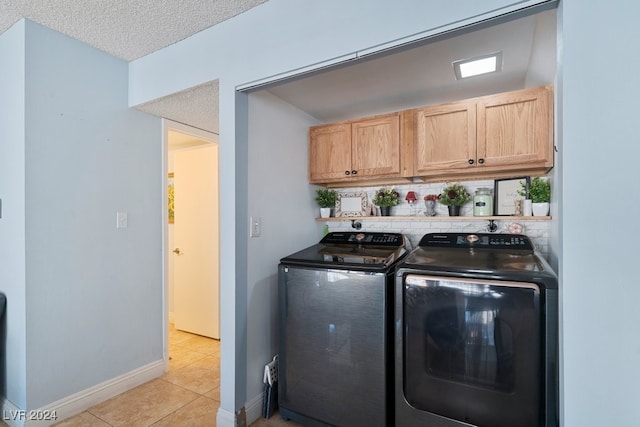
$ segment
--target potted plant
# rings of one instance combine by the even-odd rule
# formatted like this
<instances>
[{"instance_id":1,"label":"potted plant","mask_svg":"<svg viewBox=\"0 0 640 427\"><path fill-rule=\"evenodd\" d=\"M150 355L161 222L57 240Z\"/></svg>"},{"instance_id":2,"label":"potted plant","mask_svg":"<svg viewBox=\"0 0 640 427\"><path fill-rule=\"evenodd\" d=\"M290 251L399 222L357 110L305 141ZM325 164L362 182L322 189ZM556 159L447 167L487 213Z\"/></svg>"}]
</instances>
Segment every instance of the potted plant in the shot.
<instances>
[{"instance_id":1,"label":"potted plant","mask_svg":"<svg viewBox=\"0 0 640 427\"><path fill-rule=\"evenodd\" d=\"M540 177L534 177L529 184L528 194L532 204L533 216L546 216L549 212L549 206L551 195L551 185L549 181ZM521 182L522 189L519 192L519 194L526 197L526 183Z\"/></svg>"},{"instance_id":2,"label":"potted plant","mask_svg":"<svg viewBox=\"0 0 640 427\"><path fill-rule=\"evenodd\" d=\"M335 205L337 198L337 193L335 190L322 188L315 191L317 195L315 199L320 207L320 214L321 218L327 218L331 216L331 210Z\"/></svg>"},{"instance_id":3,"label":"potted plant","mask_svg":"<svg viewBox=\"0 0 640 427\"><path fill-rule=\"evenodd\" d=\"M382 216L390 216L390 208L397 205L399 203L400 195L393 187L382 187L376 191L373 200L374 204L380 207Z\"/></svg>"},{"instance_id":4,"label":"potted plant","mask_svg":"<svg viewBox=\"0 0 640 427\"><path fill-rule=\"evenodd\" d=\"M449 214L451 216L460 216L460 207L469 201L471 197L469 193L463 185L459 183L451 183L446 186L438 197L438 201L442 204L448 206Z\"/></svg>"}]
</instances>

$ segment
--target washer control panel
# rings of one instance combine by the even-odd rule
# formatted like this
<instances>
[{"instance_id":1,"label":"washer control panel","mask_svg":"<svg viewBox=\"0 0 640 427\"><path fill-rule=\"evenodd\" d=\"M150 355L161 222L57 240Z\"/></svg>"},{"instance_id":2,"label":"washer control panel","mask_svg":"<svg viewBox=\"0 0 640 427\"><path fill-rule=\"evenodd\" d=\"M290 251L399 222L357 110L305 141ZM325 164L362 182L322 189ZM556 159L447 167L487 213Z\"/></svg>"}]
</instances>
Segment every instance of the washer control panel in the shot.
<instances>
[{"instance_id":1,"label":"washer control panel","mask_svg":"<svg viewBox=\"0 0 640 427\"><path fill-rule=\"evenodd\" d=\"M319 242L324 244L328 243L337 244L373 245L382 246L404 246L404 238L402 234L398 233L386 233L364 232L333 232L328 234Z\"/></svg>"}]
</instances>

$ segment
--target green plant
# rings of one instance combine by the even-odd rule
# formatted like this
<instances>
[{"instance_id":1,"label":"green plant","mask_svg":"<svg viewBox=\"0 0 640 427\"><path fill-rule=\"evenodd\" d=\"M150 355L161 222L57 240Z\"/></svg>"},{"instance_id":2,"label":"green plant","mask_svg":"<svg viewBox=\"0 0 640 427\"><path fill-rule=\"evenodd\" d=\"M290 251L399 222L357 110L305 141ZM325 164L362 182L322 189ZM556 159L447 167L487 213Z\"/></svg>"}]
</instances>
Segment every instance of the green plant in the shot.
<instances>
[{"instance_id":1,"label":"green plant","mask_svg":"<svg viewBox=\"0 0 640 427\"><path fill-rule=\"evenodd\" d=\"M316 196L315 200L321 208L331 208L335 206L337 198L337 193L335 190L322 188L316 190Z\"/></svg>"},{"instance_id":2,"label":"green plant","mask_svg":"<svg viewBox=\"0 0 640 427\"><path fill-rule=\"evenodd\" d=\"M400 194L392 187L383 187L376 191L373 199L373 203L378 206L383 207L389 207L397 205L399 202Z\"/></svg>"},{"instance_id":3,"label":"green plant","mask_svg":"<svg viewBox=\"0 0 640 427\"><path fill-rule=\"evenodd\" d=\"M531 181L529 185L529 197L533 203L541 203L550 202L551 194L551 186L549 181L545 179L538 177L534 177ZM522 196L526 197L526 183L522 181L520 183L522 188L517 192Z\"/></svg>"},{"instance_id":4,"label":"green plant","mask_svg":"<svg viewBox=\"0 0 640 427\"><path fill-rule=\"evenodd\" d=\"M442 191L440 195L438 196L438 200L441 204L446 205L461 206L468 202L471 198L471 196L463 185L458 183L453 183L447 185Z\"/></svg>"}]
</instances>

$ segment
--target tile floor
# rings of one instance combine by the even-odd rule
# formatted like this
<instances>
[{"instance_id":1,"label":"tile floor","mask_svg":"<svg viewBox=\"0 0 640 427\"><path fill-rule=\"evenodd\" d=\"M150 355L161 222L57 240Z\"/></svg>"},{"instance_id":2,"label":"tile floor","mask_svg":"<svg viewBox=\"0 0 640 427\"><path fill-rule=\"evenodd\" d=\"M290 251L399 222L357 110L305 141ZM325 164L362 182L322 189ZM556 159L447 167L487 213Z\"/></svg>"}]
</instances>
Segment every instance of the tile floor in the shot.
<instances>
[{"instance_id":1,"label":"tile floor","mask_svg":"<svg viewBox=\"0 0 640 427\"><path fill-rule=\"evenodd\" d=\"M169 352L170 356L169 371L161 377L146 383L97 405L80 414L56 424L57 427L107 427L111 426L144 427L186 426L193 427L216 427L216 414L219 406L220 378L219 364L220 348L219 341L177 330L171 324ZM299 425L285 421L277 414L267 420L261 418L250 425L252 427L291 427Z\"/></svg>"}]
</instances>

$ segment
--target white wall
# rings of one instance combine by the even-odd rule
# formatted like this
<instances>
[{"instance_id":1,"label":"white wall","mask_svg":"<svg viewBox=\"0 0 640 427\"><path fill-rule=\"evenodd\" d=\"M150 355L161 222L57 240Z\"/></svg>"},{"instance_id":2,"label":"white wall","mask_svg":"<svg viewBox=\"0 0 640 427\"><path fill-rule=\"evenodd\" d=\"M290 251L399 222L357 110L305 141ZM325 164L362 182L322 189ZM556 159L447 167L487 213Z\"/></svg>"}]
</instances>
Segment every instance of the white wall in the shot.
<instances>
[{"instance_id":1,"label":"white wall","mask_svg":"<svg viewBox=\"0 0 640 427\"><path fill-rule=\"evenodd\" d=\"M562 4L562 136L562 253L560 269L562 283L564 388L564 426L638 426L640 421L640 335L638 331L640 290L637 267L640 251L633 226L634 214L640 211L640 198L637 193L639 148L637 101L640 97L640 86L633 70L640 66L640 50L635 47L640 36L637 18L640 13L640 5L635 1L623 0L612 3L564 0ZM589 200L607 200L607 208L589 210Z\"/></svg>"},{"instance_id":2,"label":"white wall","mask_svg":"<svg viewBox=\"0 0 640 427\"><path fill-rule=\"evenodd\" d=\"M315 192L307 183L307 135L309 126L316 124L315 120L265 91L249 95L249 157L248 166L250 195L248 205L249 215L262 218L262 232L260 237L249 238L248 261L251 267L248 272L247 333L247 394L251 397L258 396L262 391L261 383L265 364L278 352L277 309L277 266L280 259L320 240L322 226L314 221L319 211L314 201Z\"/></svg>"},{"instance_id":3,"label":"white wall","mask_svg":"<svg viewBox=\"0 0 640 427\"><path fill-rule=\"evenodd\" d=\"M26 273L25 234L25 84L25 22L20 21L0 36L0 102L0 197L1 201L0 226L0 257L2 264L0 268L0 292L6 293L7 303L2 331L6 329L6 339L1 343L0 375L2 395L19 407L25 408L26 402L26 368L25 277ZM0 337L5 337L5 333L0 333Z\"/></svg>"},{"instance_id":4,"label":"white wall","mask_svg":"<svg viewBox=\"0 0 640 427\"><path fill-rule=\"evenodd\" d=\"M164 204L161 198L161 120L127 107L127 63L29 21L24 21L10 31L23 31L25 61L21 77L19 66L8 67L15 74L7 86L13 95L11 104L0 100L2 123L20 118L19 106L24 105L24 135L9 122L10 139L2 138L2 150L8 150L12 162L9 174L15 189L9 189L2 220L2 254L19 262L12 264L7 278L11 293L8 333L11 345L18 343L16 353L22 360L9 360L6 397L21 409L35 409L162 359L162 276L161 217ZM115 229L117 211L128 212L128 229ZM22 225L26 233L11 231L9 242L4 239L6 227ZM26 251L26 276L20 270L20 253ZM16 52L10 59L19 61L21 44L14 40ZM16 311L26 318L26 326L14 321ZM12 85L25 81L22 93ZM3 178L0 190L5 194L7 187ZM26 301L15 296L26 291ZM16 35L11 32L3 34L2 39ZM26 338L26 351L19 348ZM22 196L27 210L20 206ZM25 152L21 162L20 146ZM7 274L3 263L2 276Z\"/></svg>"}]
</instances>

